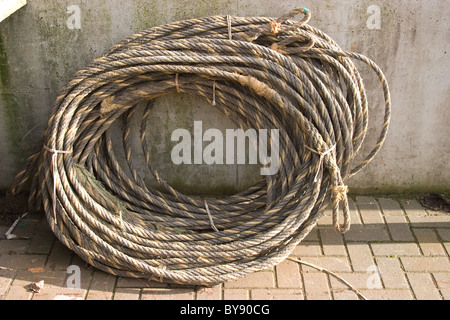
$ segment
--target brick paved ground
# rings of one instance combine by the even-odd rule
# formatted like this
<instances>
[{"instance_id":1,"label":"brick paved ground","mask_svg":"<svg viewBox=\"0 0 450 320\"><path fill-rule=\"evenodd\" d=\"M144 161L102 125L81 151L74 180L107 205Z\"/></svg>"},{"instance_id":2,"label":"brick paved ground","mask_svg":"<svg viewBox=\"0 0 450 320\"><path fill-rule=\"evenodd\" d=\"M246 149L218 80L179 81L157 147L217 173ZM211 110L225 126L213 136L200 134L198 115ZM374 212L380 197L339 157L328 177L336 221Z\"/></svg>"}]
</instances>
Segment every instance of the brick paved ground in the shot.
<instances>
[{"instance_id":1,"label":"brick paved ground","mask_svg":"<svg viewBox=\"0 0 450 320\"><path fill-rule=\"evenodd\" d=\"M241 279L222 284L212 288L179 287L148 281L116 277L88 267L55 239L45 220L38 216L26 216L17 226L14 233L27 239L6 240L3 235L9 226L0 226L0 300L25 299L97 299L131 300L184 299L205 300L209 299L238 300L304 299L311 300L348 300L359 299L354 291L331 275L288 260L271 269L258 272ZM330 215L325 216L311 234L297 248L290 257L298 258L333 272L350 283L369 299L417 299L450 300L450 214L424 210L416 200L395 200L386 198L358 197L351 202L352 216L352 226L350 231L343 235L336 233L332 228ZM81 284L79 289L70 288L70 277L76 273L69 266L79 267ZM45 285L41 293L33 293L28 289L29 283L44 280Z\"/></svg>"}]
</instances>

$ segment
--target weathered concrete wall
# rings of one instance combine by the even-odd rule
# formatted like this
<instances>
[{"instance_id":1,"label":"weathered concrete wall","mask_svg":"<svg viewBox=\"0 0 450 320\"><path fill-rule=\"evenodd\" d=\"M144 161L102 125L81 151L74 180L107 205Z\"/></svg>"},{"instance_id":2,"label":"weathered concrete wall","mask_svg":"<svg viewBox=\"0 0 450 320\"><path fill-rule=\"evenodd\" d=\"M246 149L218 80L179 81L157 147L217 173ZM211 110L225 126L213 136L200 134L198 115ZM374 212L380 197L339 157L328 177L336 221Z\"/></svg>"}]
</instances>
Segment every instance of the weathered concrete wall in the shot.
<instances>
[{"instance_id":1,"label":"weathered concrete wall","mask_svg":"<svg viewBox=\"0 0 450 320\"><path fill-rule=\"evenodd\" d=\"M364 54L376 61L384 71L390 84L393 103L392 122L388 138L382 150L371 164L348 182L353 190L394 192L439 190L448 192L450 184L449 152L450 148L450 113L448 103L450 99L449 72L450 32L448 26L449 7L447 1L406 0L402 1L374 0L328 1L323 0L307 1L254 1L242 0L186 1L139 0L131 1L101 0L88 1L72 0L53 1L34 0L0 23L0 188L7 188L36 143L45 126L52 103L61 87L80 69L120 40L145 28L182 19L220 14L248 16L279 16L296 7L303 6L310 8L313 15L310 24L320 28L338 42L344 50L350 50ZM205 191L232 191L243 187L257 177L258 171L247 166L236 166L212 168L201 166L194 171L175 167L168 163L170 133L179 125L189 129L194 120L203 120L212 127L222 129L235 127L222 115L211 110L200 101L184 97L167 97L158 102L160 107L154 115L158 125L153 129L155 162L163 176L182 189L197 189L199 185L205 186ZM374 142L382 115L382 94L373 74L364 72L367 88L375 88L369 92L371 106L370 115L375 127L369 132L368 139ZM186 107L177 107L184 103L191 105Z\"/></svg>"}]
</instances>

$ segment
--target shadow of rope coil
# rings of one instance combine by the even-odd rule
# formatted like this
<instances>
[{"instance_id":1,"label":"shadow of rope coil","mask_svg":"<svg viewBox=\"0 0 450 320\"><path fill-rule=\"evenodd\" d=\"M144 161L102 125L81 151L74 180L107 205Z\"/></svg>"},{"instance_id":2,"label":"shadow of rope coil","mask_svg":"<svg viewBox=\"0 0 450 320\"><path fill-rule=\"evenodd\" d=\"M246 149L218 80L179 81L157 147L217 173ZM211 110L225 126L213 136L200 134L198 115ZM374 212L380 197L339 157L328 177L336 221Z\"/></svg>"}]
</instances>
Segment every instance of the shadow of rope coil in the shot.
<instances>
[{"instance_id":1,"label":"shadow of rope coil","mask_svg":"<svg viewBox=\"0 0 450 320\"><path fill-rule=\"evenodd\" d=\"M338 232L348 231L350 221L345 180L359 171L373 158L385 140L390 117L390 101L388 85L382 72L371 60L359 54L342 51L336 43L321 31L307 24L312 14L305 8L300 8L280 18L216 16L177 22L155 27L134 35L112 47L109 52L75 74L56 100L38 151L30 157L24 170L18 174L12 192L16 194L30 183L30 206L42 205L51 228L59 240L92 266L115 275L187 284L214 285L274 266L284 260L314 227L329 204L333 211L333 224ZM169 186L152 165L148 148L147 128L153 103L158 96L181 92L204 98L242 128L279 129L280 166L276 175L266 177L245 191L222 199L202 200L182 194ZM378 141L373 149L359 165L351 165L363 143L368 126L368 105L362 79L353 60L365 62L379 78L385 96L385 115ZM148 167L165 192L147 186L138 173L132 157L130 143L131 121L138 103L148 101L141 121L140 136ZM113 149L110 127L116 121L123 121L123 144L128 168L121 167ZM299 22L290 19L300 13L304 18Z\"/></svg>"}]
</instances>

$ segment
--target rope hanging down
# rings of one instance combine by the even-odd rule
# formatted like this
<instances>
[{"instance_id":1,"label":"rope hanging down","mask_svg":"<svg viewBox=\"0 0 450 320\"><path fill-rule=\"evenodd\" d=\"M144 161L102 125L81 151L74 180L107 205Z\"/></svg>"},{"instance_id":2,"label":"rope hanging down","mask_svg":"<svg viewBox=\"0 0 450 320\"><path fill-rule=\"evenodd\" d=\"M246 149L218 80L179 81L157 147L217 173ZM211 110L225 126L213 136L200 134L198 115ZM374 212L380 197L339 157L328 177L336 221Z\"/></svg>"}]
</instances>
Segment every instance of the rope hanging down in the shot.
<instances>
[{"instance_id":1,"label":"rope hanging down","mask_svg":"<svg viewBox=\"0 0 450 320\"><path fill-rule=\"evenodd\" d=\"M366 166L381 147L386 136L390 115L389 89L382 72L371 60L359 54L342 51L336 43L321 31L307 24L311 15L307 9L301 8L279 18L218 16L182 21L152 28L134 35L112 47L109 52L78 72L62 90L55 102L39 151L30 157L26 167L18 176L12 192L17 193L30 181L30 206L42 204L51 228L60 241L94 267L116 275L192 284L213 285L273 266L283 261L314 227L328 205L332 207L335 229L341 232L348 230L350 223L345 180ZM242 128L279 129L280 168L276 175L266 177L245 191L227 198L205 201L182 194L168 185L152 165L148 148L147 127L153 102L158 96L181 92L205 98ZM361 149L368 126L368 106L362 79L352 60L362 61L372 68L379 79L385 96L385 119L377 144L361 164L354 166L352 161ZM156 180L166 191L162 192L148 186L137 172L130 148L131 121L138 102L148 102L141 121L140 136L147 165ZM123 145L128 168L121 168L112 145L110 127L116 121L123 121ZM304 16L300 22L291 20L297 13ZM341 208L343 213L343 225L339 221Z\"/></svg>"}]
</instances>

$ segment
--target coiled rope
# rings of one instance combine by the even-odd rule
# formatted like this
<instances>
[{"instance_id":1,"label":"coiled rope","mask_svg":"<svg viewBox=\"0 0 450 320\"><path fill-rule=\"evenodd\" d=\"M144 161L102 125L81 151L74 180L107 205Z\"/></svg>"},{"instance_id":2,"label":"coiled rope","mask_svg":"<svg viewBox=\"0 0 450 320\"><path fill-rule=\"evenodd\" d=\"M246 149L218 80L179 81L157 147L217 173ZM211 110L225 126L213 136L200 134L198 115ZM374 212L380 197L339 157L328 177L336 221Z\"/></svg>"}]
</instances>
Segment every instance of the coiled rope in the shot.
<instances>
[{"instance_id":1,"label":"coiled rope","mask_svg":"<svg viewBox=\"0 0 450 320\"><path fill-rule=\"evenodd\" d=\"M349 229L350 221L345 180L359 171L375 156L386 136L390 115L390 101L388 85L382 72L371 60L359 54L342 51L336 43L321 31L307 24L312 14L303 7L280 18L219 16L182 21L152 28L134 35L111 48L109 52L78 72L62 90L56 101L38 151L29 158L25 169L18 174L12 192L17 193L30 181L30 204L42 204L51 227L58 239L88 263L111 274L188 284L213 285L273 266L284 260L314 227L328 205L332 206L334 227L342 233ZM230 197L206 201L182 194L168 185L151 164L147 128L154 99L160 96L180 92L204 98L242 128L279 129L280 168L276 175L266 177L248 189ZM385 96L385 117L378 142L362 163L352 167L352 162L363 144L368 125L368 106L362 79L351 59L362 61L372 68L380 80ZM140 137L149 170L166 192L161 192L147 185L139 175L131 153L130 143L131 121L138 103L148 101L141 120ZM122 168L112 147L111 126L116 120L123 120L123 144L128 168ZM289 20L298 14L304 15L300 22ZM342 209L342 225L339 217Z\"/></svg>"}]
</instances>

